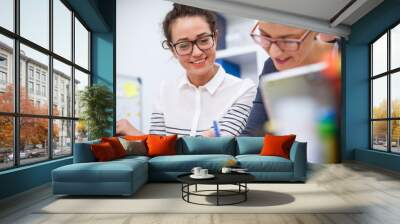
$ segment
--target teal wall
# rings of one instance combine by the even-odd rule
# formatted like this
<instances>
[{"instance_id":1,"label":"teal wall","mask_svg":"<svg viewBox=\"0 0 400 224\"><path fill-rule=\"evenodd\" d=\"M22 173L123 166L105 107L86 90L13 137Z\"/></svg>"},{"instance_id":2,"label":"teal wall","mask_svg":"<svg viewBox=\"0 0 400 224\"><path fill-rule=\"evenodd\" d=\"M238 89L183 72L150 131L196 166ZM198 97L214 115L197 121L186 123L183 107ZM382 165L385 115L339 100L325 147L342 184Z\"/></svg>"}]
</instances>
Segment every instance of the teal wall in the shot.
<instances>
[{"instance_id":1,"label":"teal wall","mask_svg":"<svg viewBox=\"0 0 400 224\"><path fill-rule=\"evenodd\" d=\"M372 11L361 19L351 27L352 31L348 41L344 45L342 62L344 75L345 98L343 115L344 119L344 133L342 145L342 159L347 160L356 160L394 170L398 170L400 162L399 157L394 155L389 160L387 154L383 155L379 152L369 150L369 107L370 103L369 90L369 44L381 34L394 24L400 22L400 0L386 0Z\"/></svg>"},{"instance_id":2,"label":"teal wall","mask_svg":"<svg viewBox=\"0 0 400 224\"><path fill-rule=\"evenodd\" d=\"M99 10L105 18L105 22L107 23L109 28L108 32L101 32L93 31L91 39L92 47L91 56L92 54L92 62L91 67L92 75L92 83L99 83L104 84L110 88L114 94L114 102L116 102L116 71L115 64L116 56L116 45L115 41L116 29L116 1L102 0L98 2ZM113 136L115 132L116 114L116 109L114 105L114 115L111 119L113 120L113 124L111 128L110 126L109 133Z\"/></svg>"},{"instance_id":3,"label":"teal wall","mask_svg":"<svg viewBox=\"0 0 400 224\"><path fill-rule=\"evenodd\" d=\"M72 157L57 160L49 161L43 163L26 166L10 170L0 172L0 183L1 187L0 194L0 199L22 192L41 185L48 183L51 179L51 171L56 168L62 166L67 165L72 163Z\"/></svg>"},{"instance_id":4,"label":"teal wall","mask_svg":"<svg viewBox=\"0 0 400 224\"><path fill-rule=\"evenodd\" d=\"M85 22L92 32L91 70L93 74L92 79L92 83L103 83L110 87L115 93L115 31L115 0L89 0L85 1L79 0L66 0ZM72 163L72 157L62 159L49 161L42 163L26 166L0 172L0 199L22 192L47 183L51 181L51 171L56 168L62 166ZM116 127L110 127L110 131L114 131ZM112 118L115 120L115 116Z\"/></svg>"}]
</instances>

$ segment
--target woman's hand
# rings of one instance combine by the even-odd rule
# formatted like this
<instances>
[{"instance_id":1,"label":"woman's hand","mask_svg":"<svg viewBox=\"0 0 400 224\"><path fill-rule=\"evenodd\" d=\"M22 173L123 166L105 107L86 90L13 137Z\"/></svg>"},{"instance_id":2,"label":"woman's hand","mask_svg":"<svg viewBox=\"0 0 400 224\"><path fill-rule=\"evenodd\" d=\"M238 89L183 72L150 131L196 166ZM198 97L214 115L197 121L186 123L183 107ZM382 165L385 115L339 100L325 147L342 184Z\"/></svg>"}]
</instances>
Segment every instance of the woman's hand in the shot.
<instances>
[{"instance_id":1,"label":"woman's hand","mask_svg":"<svg viewBox=\"0 0 400 224\"><path fill-rule=\"evenodd\" d=\"M201 133L200 135L204 137L215 137L214 130L212 129L207 130L202 132Z\"/></svg>"},{"instance_id":2,"label":"woman's hand","mask_svg":"<svg viewBox=\"0 0 400 224\"><path fill-rule=\"evenodd\" d=\"M134 127L127 119L122 119L118 121L117 120L116 127L116 134L119 135L143 135L143 133L139 130Z\"/></svg>"}]
</instances>

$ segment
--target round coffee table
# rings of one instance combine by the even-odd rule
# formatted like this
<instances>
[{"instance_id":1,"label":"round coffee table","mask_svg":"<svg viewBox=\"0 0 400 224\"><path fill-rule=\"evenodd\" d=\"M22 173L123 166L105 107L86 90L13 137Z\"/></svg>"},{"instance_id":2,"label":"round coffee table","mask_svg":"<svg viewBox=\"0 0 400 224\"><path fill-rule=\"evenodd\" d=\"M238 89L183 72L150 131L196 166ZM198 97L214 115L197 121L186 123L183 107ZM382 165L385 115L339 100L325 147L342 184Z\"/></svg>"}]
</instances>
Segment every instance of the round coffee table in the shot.
<instances>
[{"instance_id":1,"label":"round coffee table","mask_svg":"<svg viewBox=\"0 0 400 224\"><path fill-rule=\"evenodd\" d=\"M249 190L246 184L255 180L255 177L253 175L246 173L231 173L225 174L219 173L213 174L215 177L211 179L194 179L190 177L191 173L186 174L178 175L177 180L182 183L182 199L187 202L190 203L202 205L217 205L217 206L238 204L247 200L247 193ZM209 204L197 203L190 200L190 196L216 197L216 204ZM240 196L239 200L229 203L221 203L221 197L231 197L234 196ZM216 190L198 190L196 185L216 185ZM228 190L220 189L220 185L234 185L238 186L238 190ZM195 191L190 191L190 186L195 185ZM204 193L215 192L215 194L206 194Z\"/></svg>"}]
</instances>

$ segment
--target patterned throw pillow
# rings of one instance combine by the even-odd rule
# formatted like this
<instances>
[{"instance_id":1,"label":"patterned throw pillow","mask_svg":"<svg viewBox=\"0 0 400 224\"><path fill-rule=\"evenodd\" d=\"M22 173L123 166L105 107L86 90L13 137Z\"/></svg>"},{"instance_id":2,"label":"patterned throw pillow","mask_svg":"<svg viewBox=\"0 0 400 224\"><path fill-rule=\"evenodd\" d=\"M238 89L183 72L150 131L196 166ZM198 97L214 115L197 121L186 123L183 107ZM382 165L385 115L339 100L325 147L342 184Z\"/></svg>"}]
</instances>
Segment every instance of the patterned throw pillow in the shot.
<instances>
[{"instance_id":1,"label":"patterned throw pillow","mask_svg":"<svg viewBox=\"0 0 400 224\"><path fill-rule=\"evenodd\" d=\"M126 152L126 155L131 155L146 156L147 154L147 149L144 141L140 140L127 140L123 138L120 137L119 140Z\"/></svg>"}]
</instances>

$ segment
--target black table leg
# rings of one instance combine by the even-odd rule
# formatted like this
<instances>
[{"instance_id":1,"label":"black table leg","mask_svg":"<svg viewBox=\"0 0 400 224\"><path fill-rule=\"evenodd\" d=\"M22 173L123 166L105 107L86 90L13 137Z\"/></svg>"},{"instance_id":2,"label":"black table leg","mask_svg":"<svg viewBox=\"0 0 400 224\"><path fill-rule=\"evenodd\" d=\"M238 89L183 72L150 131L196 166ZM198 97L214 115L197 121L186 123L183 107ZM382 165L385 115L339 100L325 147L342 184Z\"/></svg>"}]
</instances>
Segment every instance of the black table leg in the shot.
<instances>
[{"instance_id":1,"label":"black table leg","mask_svg":"<svg viewBox=\"0 0 400 224\"><path fill-rule=\"evenodd\" d=\"M248 193L247 185L247 181L245 184L245 200L243 201L247 201L247 191Z\"/></svg>"},{"instance_id":2,"label":"black table leg","mask_svg":"<svg viewBox=\"0 0 400 224\"><path fill-rule=\"evenodd\" d=\"M217 206L219 206L219 184L217 184Z\"/></svg>"},{"instance_id":3,"label":"black table leg","mask_svg":"<svg viewBox=\"0 0 400 224\"><path fill-rule=\"evenodd\" d=\"M187 187L187 192L188 190L187 197L187 201L190 202L189 198L190 192L190 184L188 184Z\"/></svg>"}]
</instances>

